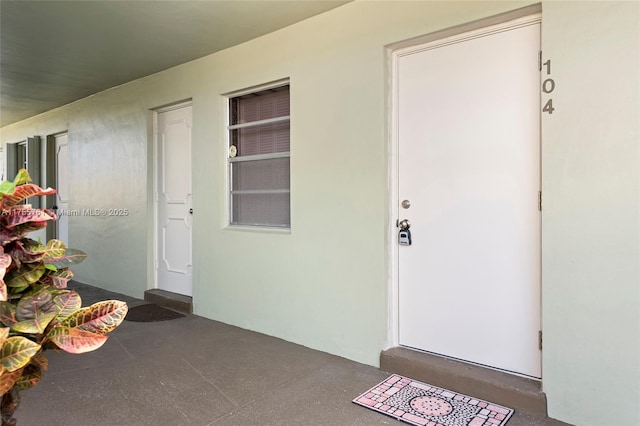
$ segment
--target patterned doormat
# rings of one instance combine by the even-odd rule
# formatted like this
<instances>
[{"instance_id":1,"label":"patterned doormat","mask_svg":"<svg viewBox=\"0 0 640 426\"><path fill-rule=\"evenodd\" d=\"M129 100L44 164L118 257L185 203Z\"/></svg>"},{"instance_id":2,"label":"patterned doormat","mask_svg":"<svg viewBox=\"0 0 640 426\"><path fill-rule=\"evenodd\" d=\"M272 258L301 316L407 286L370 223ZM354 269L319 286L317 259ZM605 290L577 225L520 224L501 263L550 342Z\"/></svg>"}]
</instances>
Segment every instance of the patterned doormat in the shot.
<instances>
[{"instance_id":1,"label":"patterned doormat","mask_svg":"<svg viewBox=\"0 0 640 426\"><path fill-rule=\"evenodd\" d=\"M424 426L501 426L506 424L513 414L514 410L489 402L413 380L399 375L391 375L389 378L354 399L355 403L413 425Z\"/></svg>"}]
</instances>

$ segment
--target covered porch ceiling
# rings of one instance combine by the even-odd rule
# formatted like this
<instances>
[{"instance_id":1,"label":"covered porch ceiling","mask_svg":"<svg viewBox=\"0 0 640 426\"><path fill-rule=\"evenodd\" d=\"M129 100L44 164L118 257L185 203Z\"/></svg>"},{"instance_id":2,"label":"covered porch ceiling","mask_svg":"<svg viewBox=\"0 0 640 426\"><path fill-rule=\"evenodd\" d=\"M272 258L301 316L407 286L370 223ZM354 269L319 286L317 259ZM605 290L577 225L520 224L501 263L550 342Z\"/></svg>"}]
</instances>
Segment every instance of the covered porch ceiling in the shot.
<instances>
[{"instance_id":1,"label":"covered porch ceiling","mask_svg":"<svg viewBox=\"0 0 640 426\"><path fill-rule=\"evenodd\" d=\"M109 0L65 1L13 1L1 0L0 8L0 127L5 126L107 89L210 54L277 30L347 3L343 0L294 0L284 1L262 0L229 0L127 1Z\"/></svg>"}]
</instances>

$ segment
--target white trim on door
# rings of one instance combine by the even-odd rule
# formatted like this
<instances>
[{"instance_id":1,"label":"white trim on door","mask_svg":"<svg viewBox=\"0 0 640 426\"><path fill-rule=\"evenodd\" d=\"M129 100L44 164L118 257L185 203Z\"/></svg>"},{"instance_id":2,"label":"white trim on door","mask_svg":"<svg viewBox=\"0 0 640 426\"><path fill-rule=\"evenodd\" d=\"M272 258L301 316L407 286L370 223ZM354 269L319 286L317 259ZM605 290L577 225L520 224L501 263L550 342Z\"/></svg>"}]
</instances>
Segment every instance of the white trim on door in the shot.
<instances>
[{"instance_id":1,"label":"white trim on door","mask_svg":"<svg viewBox=\"0 0 640 426\"><path fill-rule=\"evenodd\" d=\"M68 132L64 132L53 135L54 139L55 180L56 196L55 203L62 212L69 209L69 198L65 201L61 199L64 194L68 197L68 163ZM55 238L60 240L67 244L69 243L69 215L63 215L56 220L55 234ZM66 169L63 171L66 176L67 182L63 182L65 186L64 191L61 191L61 181L60 183L61 172L63 172L59 154L62 147L65 147L66 151L64 156Z\"/></svg>"},{"instance_id":2,"label":"white trim on door","mask_svg":"<svg viewBox=\"0 0 640 426\"><path fill-rule=\"evenodd\" d=\"M397 222L400 218L398 206L399 202L399 158L398 87L398 59L402 56L432 49L522 27L541 23L541 13L538 5L533 5L537 7L529 7L465 25L441 31L421 37L387 46L387 60L388 92L387 101L389 114L388 121L388 138L390 145L390 154L388 166L389 202L388 239L389 243L388 326L386 349L399 346L399 247L397 243L398 233ZM532 378L532 377L510 372L512 374Z\"/></svg>"},{"instance_id":3,"label":"white trim on door","mask_svg":"<svg viewBox=\"0 0 640 426\"><path fill-rule=\"evenodd\" d=\"M158 204L159 200L158 193L158 141L157 136L158 114L190 106L193 106L193 101L189 99L152 109L151 111L153 115L152 132L152 160L153 202L153 237L152 246L153 254L152 261L153 277L152 288L157 289L158 288Z\"/></svg>"}]
</instances>

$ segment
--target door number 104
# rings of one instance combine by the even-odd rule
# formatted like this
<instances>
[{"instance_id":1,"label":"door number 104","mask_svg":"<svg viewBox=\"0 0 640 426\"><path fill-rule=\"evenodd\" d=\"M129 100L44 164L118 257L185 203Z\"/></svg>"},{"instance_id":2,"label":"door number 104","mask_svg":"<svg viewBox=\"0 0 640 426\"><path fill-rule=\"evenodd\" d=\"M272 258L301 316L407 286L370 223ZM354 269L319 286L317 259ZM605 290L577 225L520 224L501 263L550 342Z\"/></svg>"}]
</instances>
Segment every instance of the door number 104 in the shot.
<instances>
[{"instance_id":1,"label":"door number 104","mask_svg":"<svg viewBox=\"0 0 640 426\"><path fill-rule=\"evenodd\" d=\"M555 81L550 77L545 79L542 83L542 91L546 94L550 94L554 91L555 87ZM551 115L555 109L553 106L553 99L549 98L543 107L542 112L545 112ZM543 66L546 70L546 75L549 76L551 75L551 61L550 59L540 65L541 71Z\"/></svg>"}]
</instances>

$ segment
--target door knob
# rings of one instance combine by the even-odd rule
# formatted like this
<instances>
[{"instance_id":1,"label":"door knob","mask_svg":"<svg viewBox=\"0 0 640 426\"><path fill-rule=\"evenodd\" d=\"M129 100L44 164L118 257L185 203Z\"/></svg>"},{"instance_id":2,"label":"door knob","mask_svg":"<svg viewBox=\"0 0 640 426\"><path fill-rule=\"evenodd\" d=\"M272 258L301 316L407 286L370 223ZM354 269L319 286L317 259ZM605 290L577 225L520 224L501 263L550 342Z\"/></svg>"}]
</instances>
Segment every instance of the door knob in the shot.
<instances>
[{"instance_id":1,"label":"door knob","mask_svg":"<svg viewBox=\"0 0 640 426\"><path fill-rule=\"evenodd\" d=\"M398 222L398 227L402 230L408 230L411 226L411 224L409 220L408 219L404 219Z\"/></svg>"},{"instance_id":2,"label":"door knob","mask_svg":"<svg viewBox=\"0 0 640 426\"><path fill-rule=\"evenodd\" d=\"M193 208L190 208L189 210L189 214L193 214Z\"/></svg>"}]
</instances>

